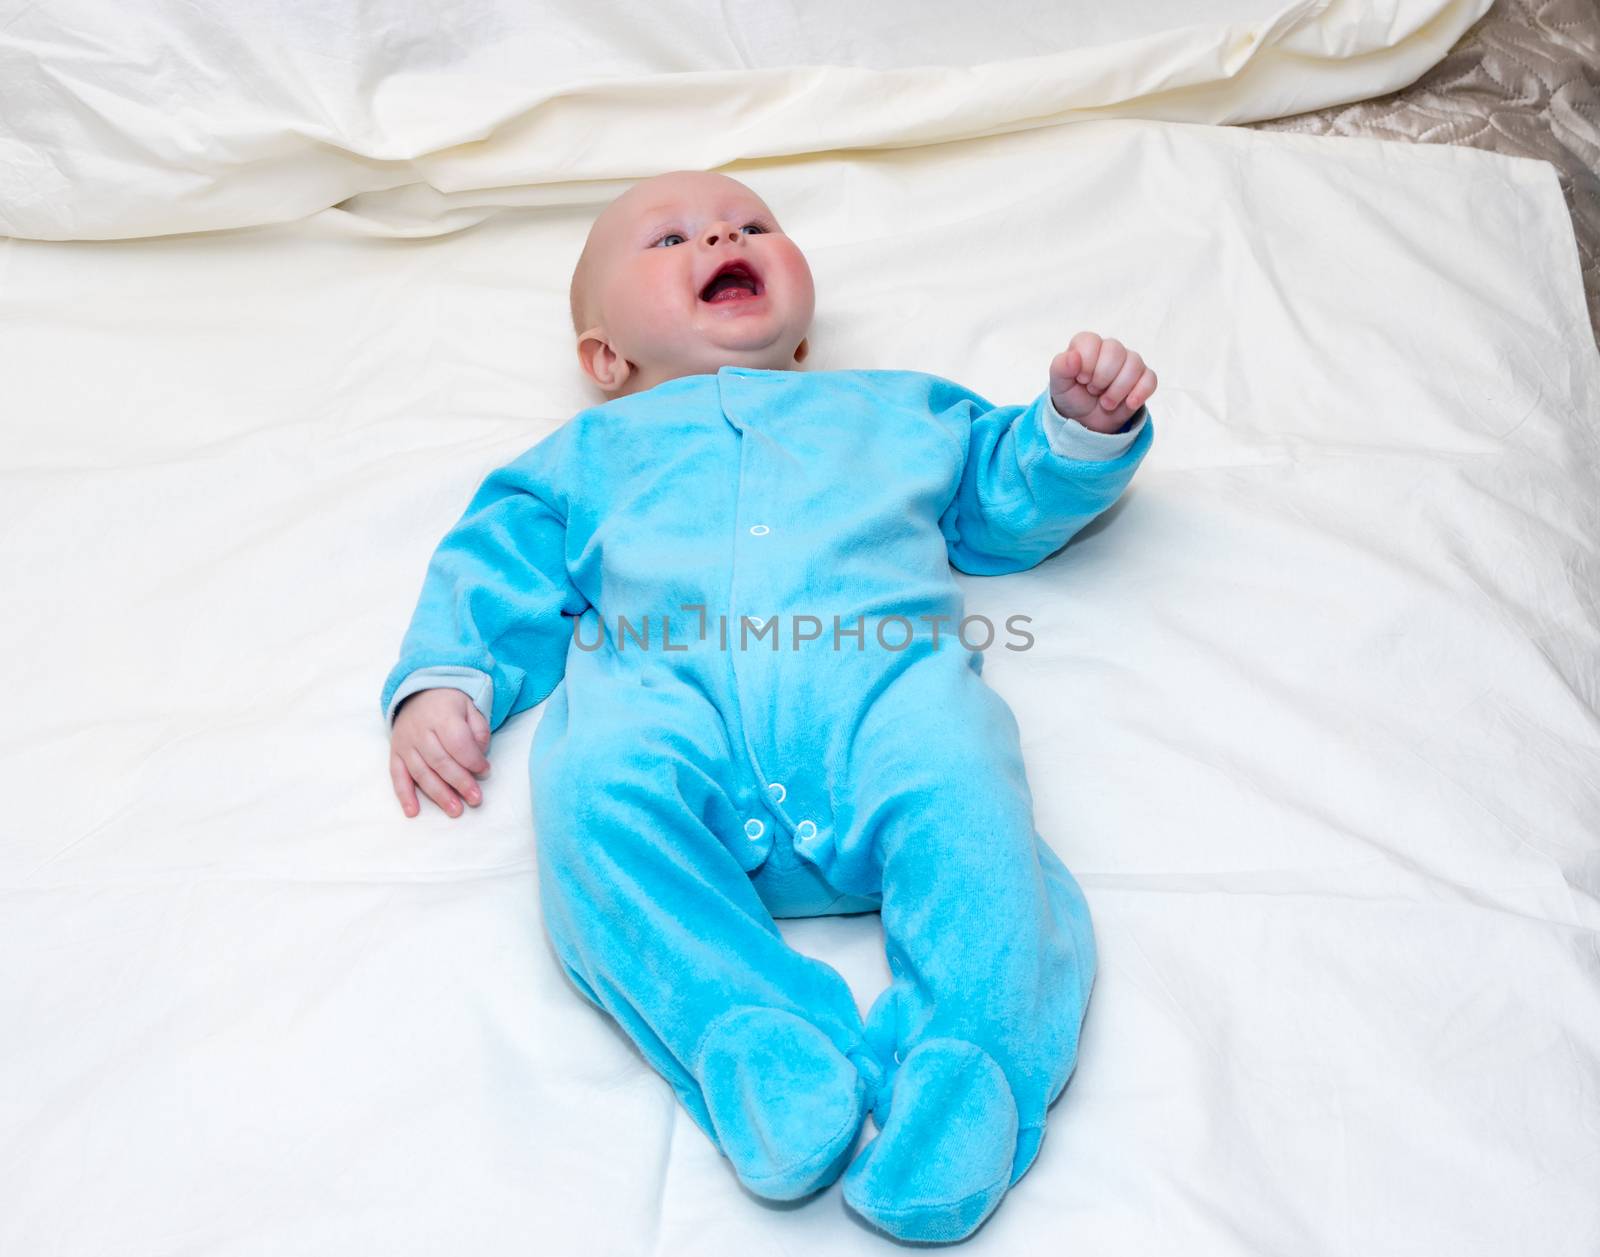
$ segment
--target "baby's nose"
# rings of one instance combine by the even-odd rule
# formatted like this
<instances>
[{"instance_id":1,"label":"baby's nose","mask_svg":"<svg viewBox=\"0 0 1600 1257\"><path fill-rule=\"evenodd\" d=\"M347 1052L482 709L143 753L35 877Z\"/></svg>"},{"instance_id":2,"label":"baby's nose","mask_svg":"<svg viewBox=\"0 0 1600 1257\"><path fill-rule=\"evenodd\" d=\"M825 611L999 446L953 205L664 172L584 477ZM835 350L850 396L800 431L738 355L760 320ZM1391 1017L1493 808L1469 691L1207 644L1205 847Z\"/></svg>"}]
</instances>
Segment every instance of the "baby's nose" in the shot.
<instances>
[{"instance_id":1,"label":"baby's nose","mask_svg":"<svg viewBox=\"0 0 1600 1257\"><path fill-rule=\"evenodd\" d=\"M706 241L707 245L715 245L719 239L730 238L736 235L735 230L727 222L719 222L709 226Z\"/></svg>"}]
</instances>

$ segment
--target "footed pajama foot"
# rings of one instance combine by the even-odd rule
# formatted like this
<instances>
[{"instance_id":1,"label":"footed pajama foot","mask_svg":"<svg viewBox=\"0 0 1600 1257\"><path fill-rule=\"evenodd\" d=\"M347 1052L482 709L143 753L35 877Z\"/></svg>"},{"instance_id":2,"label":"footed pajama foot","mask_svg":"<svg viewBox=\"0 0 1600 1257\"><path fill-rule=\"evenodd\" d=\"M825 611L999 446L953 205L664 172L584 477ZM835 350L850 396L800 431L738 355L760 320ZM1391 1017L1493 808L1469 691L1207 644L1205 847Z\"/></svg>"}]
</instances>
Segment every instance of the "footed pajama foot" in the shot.
<instances>
[{"instance_id":1,"label":"footed pajama foot","mask_svg":"<svg viewBox=\"0 0 1600 1257\"><path fill-rule=\"evenodd\" d=\"M754 1193L771 1200L797 1200L829 1185L842 1173L872 1097L870 1082L816 1025L783 1010L742 1006L720 1016L705 1033L695 1071L720 1145L742 1182Z\"/></svg>"},{"instance_id":2,"label":"footed pajama foot","mask_svg":"<svg viewBox=\"0 0 1600 1257\"><path fill-rule=\"evenodd\" d=\"M999 1064L977 1045L950 1038L931 1038L920 1043L907 1054L894 1079L887 1123L845 1174L845 1203L880 1228L903 1241L948 1242L967 1238L991 1213L1009 1187L1018 1138L1018 1113L1012 1093Z\"/></svg>"}]
</instances>

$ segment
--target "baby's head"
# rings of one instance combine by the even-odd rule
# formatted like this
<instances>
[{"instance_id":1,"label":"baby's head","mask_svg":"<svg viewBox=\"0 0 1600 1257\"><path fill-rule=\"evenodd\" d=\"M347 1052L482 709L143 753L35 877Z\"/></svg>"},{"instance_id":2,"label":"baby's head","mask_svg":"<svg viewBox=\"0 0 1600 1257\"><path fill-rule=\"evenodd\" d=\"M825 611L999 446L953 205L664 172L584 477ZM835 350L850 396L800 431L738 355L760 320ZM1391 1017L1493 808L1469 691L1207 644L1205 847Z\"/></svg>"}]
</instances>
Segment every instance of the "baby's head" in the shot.
<instances>
[{"instance_id":1,"label":"baby's head","mask_svg":"<svg viewBox=\"0 0 1600 1257\"><path fill-rule=\"evenodd\" d=\"M684 170L646 178L612 201L593 223L571 280L571 309L580 365L609 397L632 394L684 375L711 373L726 365L792 370L807 356L806 338L814 311L814 283L804 256L759 197L738 180L716 173Z\"/></svg>"}]
</instances>

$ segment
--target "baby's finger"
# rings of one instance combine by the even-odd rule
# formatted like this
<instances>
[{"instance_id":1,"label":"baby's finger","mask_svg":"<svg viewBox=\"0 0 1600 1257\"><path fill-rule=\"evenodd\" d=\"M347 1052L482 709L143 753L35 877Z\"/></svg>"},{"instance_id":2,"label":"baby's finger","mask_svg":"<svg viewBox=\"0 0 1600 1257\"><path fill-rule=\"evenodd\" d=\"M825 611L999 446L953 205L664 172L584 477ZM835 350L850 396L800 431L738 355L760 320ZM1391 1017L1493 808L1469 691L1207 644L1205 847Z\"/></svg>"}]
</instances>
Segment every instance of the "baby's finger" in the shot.
<instances>
[{"instance_id":1,"label":"baby's finger","mask_svg":"<svg viewBox=\"0 0 1600 1257\"><path fill-rule=\"evenodd\" d=\"M1126 348L1117 340L1108 338L1103 341L1092 376L1086 387L1094 394L1099 395L1109 386L1123 365L1127 354Z\"/></svg>"},{"instance_id":2,"label":"baby's finger","mask_svg":"<svg viewBox=\"0 0 1600 1257\"><path fill-rule=\"evenodd\" d=\"M1127 396L1126 402L1130 410L1137 411L1149 398L1156 391L1157 383L1156 373L1146 367L1137 383Z\"/></svg>"},{"instance_id":3,"label":"baby's finger","mask_svg":"<svg viewBox=\"0 0 1600 1257\"><path fill-rule=\"evenodd\" d=\"M1113 411L1122 403L1141 377L1145 368L1142 358L1136 353L1130 351L1124 364L1100 398L1100 406L1108 412Z\"/></svg>"},{"instance_id":4,"label":"baby's finger","mask_svg":"<svg viewBox=\"0 0 1600 1257\"><path fill-rule=\"evenodd\" d=\"M489 724L475 703L468 708L467 718L470 730L474 739L486 753L491 739L491 730ZM485 757L484 766L482 772L486 774L490 771L489 763Z\"/></svg>"},{"instance_id":5,"label":"baby's finger","mask_svg":"<svg viewBox=\"0 0 1600 1257\"><path fill-rule=\"evenodd\" d=\"M390 759L390 770L395 792L407 817L415 817L420 809L412 779L399 755L392 753Z\"/></svg>"},{"instance_id":6,"label":"baby's finger","mask_svg":"<svg viewBox=\"0 0 1600 1257\"><path fill-rule=\"evenodd\" d=\"M1069 344L1069 351L1074 350L1080 355L1080 364L1076 377L1078 383L1085 384L1089 382L1101 348L1101 339L1097 334L1090 331L1083 331L1074 335Z\"/></svg>"},{"instance_id":7,"label":"baby's finger","mask_svg":"<svg viewBox=\"0 0 1600 1257\"><path fill-rule=\"evenodd\" d=\"M451 758L470 773L487 772L488 762L467 723L457 721L449 724L438 734L438 738Z\"/></svg>"},{"instance_id":8,"label":"baby's finger","mask_svg":"<svg viewBox=\"0 0 1600 1257\"><path fill-rule=\"evenodd\" d=\"M427 764L447 783L469 803L475 806L481 802L481 791L471 775L444 747L435 733L430 729L420 741L421 753Z\"/></svg>"},{"instance_id":9,"label":"baby's finger","mask_svg":"<svg viewBox=\"0 0 1600 1257\"><path fill-rule=\"evenodd\" d=\"M424 794L450 816L455 817L462 811L461 801L455 793L425 762L420 751L412 747L404 755L406 765L415 781L421 788Z\"/></svg>"}]
</instances>

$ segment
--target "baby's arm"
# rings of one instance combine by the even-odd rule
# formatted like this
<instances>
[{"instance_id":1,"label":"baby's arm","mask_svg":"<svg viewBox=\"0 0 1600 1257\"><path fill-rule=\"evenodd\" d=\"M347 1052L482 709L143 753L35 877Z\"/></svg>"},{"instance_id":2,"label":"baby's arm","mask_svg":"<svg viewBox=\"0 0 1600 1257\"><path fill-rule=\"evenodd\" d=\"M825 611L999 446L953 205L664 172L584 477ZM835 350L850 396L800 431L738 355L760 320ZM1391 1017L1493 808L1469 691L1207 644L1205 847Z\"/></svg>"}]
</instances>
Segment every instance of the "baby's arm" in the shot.
<instances>
[{"instance_id":1,"label":"baby's arm","mask_svg":"<svg viewBox=\"0 0 1600 1257\"><path fill-rule=\"evenodd\" d=\"M460 815L462 798L475 805L481 796L471 774L486 771L489 734L509 717L542 701L561 680L571 637L571 620L589 607L567 572L565 498L552 484L558 432L514 462L490 474L433 555L400 655L382 687L381 708L392 726L390 768L396 793L407 816L418 814L413 782L450 815Z\"/></svg>"},{"instance_id":2,"label":"baby's arm","mask_svg":"<svg viewBox=\"0 0 1600 1257\"><path fill-rule=\"evenodd\" d=\"M937 378L931 401L936 412L966 410L968 421L966 458L956 495L941 520L952 565L969 574L992 575L1027 570L1058 549L1119 497L1153 441L1153 422L1144 404L1156 382L1139 357L1091 333L1079 333L1050 366L1051 383L1029 406L995 406L958 385ZM1101 399L1109 395L1115 404L1106 408Z\"/></svg>"}]
</instances>

